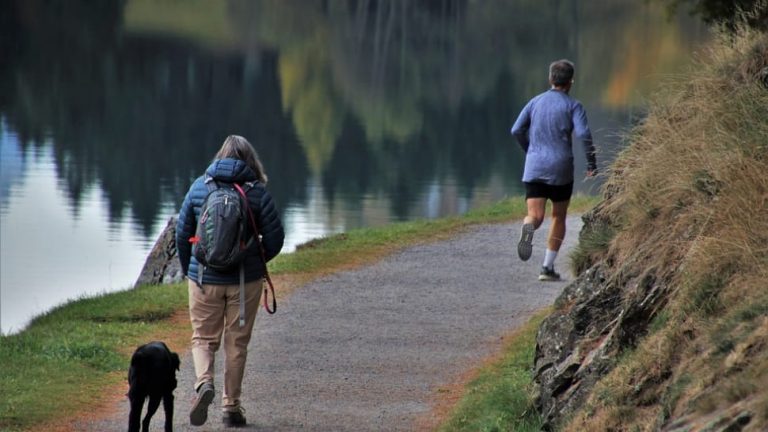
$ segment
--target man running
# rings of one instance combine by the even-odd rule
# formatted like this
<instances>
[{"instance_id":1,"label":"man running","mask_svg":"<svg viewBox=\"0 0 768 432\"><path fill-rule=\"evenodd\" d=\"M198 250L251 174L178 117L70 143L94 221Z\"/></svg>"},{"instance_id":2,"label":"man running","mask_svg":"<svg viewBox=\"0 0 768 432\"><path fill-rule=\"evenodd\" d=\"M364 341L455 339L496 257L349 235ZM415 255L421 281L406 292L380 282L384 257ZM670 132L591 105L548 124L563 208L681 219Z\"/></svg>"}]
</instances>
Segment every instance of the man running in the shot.
<instances>
[{"instance_id":1,"label":"man running","mask_svg":"<svg viewBox=\"0 0 768 432\"><path fill-rule=\"evenodd\" d=\"M547 248L539 281L560 281L560 276L554 269L554 263L566 232L566 218L574 183L574 160L572 148L572 134L582 141L586 154L587 166L586 177L593 177L597 171L595 153L585 111L581 103L568 95L573 84L574 64L567 60L559 60L552 63L549 68L550 89L530 100L519 115L511 130L526 154L523 177L526 193L527 215L524 219L518 246L518 254L521 260L526 261L531 257L533 233L543 222L547 199L552 200L552 222L547 242Z\"/></svg>"}]
</instances>

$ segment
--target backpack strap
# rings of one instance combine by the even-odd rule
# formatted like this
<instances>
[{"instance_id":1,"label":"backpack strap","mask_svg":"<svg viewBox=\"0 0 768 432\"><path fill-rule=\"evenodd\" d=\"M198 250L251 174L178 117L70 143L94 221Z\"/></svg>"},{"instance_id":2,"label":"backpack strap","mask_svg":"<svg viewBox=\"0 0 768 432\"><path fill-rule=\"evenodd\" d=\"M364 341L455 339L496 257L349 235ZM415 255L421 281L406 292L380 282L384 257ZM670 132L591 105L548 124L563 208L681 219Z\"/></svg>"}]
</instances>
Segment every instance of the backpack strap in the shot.
<instances>
[{"instance_id":1,"label":"backpack strap","mask_svg":"<svg viewBox=\"0 0 768 432\"><path fill-rule=\"evenodd\" d=\"M218 184L212 176L206 174L205 176L204 183L206 185L208 193L210 193L219 188Z\"/></svg>"},{"instance_id":2,"label":"backpack strap","mask_svg":"<svg viewBox=\"0 0 768 432\"><path fill-rule=\"evenodd\" d=\"M239 272L240 276L239 299L239 325L241 328L245 326L245 277L244 262L241 262Z\"/></svg>"},{"instance_id":3,"label":"backpack strap","mask_svg":"<svg viewBox=\"0 0 768 432\"><path fill-rule=\"evenodd\" d=\"M198 263L198 273L197 284L201 291L203 291L203 274L205 267L202 263Z\"/></svg>"}]
</instances>

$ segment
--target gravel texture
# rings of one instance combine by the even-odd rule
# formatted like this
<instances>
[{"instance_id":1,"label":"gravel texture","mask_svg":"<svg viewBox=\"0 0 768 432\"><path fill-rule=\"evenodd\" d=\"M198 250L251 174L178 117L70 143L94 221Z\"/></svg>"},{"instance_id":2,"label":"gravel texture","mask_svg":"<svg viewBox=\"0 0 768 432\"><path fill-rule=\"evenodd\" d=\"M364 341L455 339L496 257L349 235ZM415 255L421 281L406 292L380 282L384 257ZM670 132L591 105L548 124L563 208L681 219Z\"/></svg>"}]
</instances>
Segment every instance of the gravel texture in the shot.
<instances>
[{"instance_id":1,"label":"gravel texture","mask_svg":"<svg viewBox=\"0 0 768 432\"><path fill-rule=\"evenodd\" d=\"M575 215L568 219L568 233L556 265L567 282L539 282L537 278L543 258L549 219L535 234L533 257L522 263L515 252L521 224L481 225L446 241L410 247L369 266L328 276L300 288L279 304L278 314L270 316L261 309L255 325L245 378L243 399L248 425L240 430L265 431L409 431L418 429L416 420L429 414L436 389L448 384L498 350L500 338L524 322L538 309L551 304L571 277L568 270L568 253L577 240L582 221ZM189 425L188 414L192 399L193 367L188 352L182 358L174 421L175 431L223 431L220 410L221 365L217 365L217 396L210 408L208 423L197 428ZM77 430L104 431L127 431L128 399L124 399L112 418L75 425ZM151 430L162 431L163 412L161 407L153 418Z\"/></svg>"}]
</instances>

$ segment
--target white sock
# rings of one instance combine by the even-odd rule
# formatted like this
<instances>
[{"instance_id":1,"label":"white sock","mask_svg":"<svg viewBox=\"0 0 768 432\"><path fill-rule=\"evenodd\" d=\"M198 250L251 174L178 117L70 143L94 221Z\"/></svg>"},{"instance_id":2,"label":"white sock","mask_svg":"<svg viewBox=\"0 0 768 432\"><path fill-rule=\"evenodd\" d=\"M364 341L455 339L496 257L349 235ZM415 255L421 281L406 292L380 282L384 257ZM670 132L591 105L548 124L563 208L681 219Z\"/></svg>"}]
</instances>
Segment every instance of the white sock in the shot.
<instances>
[{"instance_id":1,"label":"white sock","mask_svg":"<svg viewBox=\"0 0 768 432\"><path fill-rule=\"evenodd\" d=\"M552 269L554 268L554 262L557 256L558 252L547 249L546 252L544 261L543 266Z\"/></svg>"}]
</instances>

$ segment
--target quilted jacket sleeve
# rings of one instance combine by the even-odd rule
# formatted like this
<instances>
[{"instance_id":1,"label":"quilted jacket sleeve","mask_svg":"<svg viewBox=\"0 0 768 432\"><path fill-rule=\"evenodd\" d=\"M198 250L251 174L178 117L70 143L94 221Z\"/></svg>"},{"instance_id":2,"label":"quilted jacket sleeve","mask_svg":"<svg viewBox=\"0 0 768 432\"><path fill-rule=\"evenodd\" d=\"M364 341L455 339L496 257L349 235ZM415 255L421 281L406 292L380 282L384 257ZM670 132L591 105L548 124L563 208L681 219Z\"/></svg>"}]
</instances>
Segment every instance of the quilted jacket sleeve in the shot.
<instances>
[{"instance_id":1,"label":"quilted jacket sleeve","mask_svg":"<svg viewBox=\"0 0 768 432\"><path fill-rule=\"evenodd\" d=\"M271 196L264 186L259 184L255 188L250 190L248 194L251 205L257 220L257 224L262 238L266 262L277 256L282 248L285 236L283 226L277 209Z\"/></svg>"},{"instance_id":2,"label":"quilted jacket sleeve","mask_svg":"<svg viewBox=\"0 0 768 432\"><path fill-rule=\"evenodd\" d=\"M285 233L277 209L270 194L266 191L262 197L261 204L262 209L259 222L262 227L262 240L265 250L266 260L269 261L277 255L283 247Z\"/></svg>"},{"instance_id":3,"label":"quilted jacket sleeve","mask_svg":"<svg viewBox=\"0 0 768 432\"><path fill-rule=\"evenodd\" d=\"M188 240L194 235L196 227L196 219L194 205L195 190L198 182L196 181L190 188L182 204L178 217L176 228L176 242L177 252L182 270L185 277L188 273L191 255L191 245Z\"/></svg>"}]
</instances>

